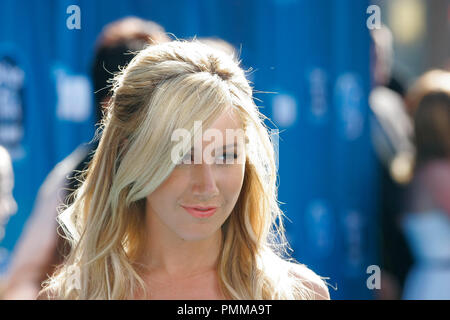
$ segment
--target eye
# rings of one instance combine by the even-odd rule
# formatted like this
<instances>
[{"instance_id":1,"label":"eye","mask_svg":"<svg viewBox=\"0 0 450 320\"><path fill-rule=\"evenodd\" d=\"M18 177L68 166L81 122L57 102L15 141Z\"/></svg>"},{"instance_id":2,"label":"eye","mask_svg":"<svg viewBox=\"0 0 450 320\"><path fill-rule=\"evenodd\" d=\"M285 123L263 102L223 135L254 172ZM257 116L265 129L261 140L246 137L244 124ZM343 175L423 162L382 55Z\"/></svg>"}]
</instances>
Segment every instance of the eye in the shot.
<instances>
[{"instance_id":1,"label":"eye","mask_svg":"<svg viewBox=\"0 0 450 320\"><path fill-rule=\"evenodd\" d=\"M238 159L238 155L239 154L231 152L233 153L224 153L220 156L218 158L219 160L217 164L234 164L234 160ZM177 164L178 165L187 165L194 164L194 160L193 155L192 153L187 153L182 159L181 158Z\"/></svg>"},{"instance_id":2,"label":"eye","mask_svg":"<svg viewBox=\"0 0 450 320\"><path fill-rule=\"evenodd\" d=\"M231 162L233 160L237 159L238 157L237 153L225 153L221 155L223 156L218 157L220 158L218 159L223 159L223 163L221 161L220 165L221 164L227 164L227 162ZM232 163L228 163L230 164L234 163L234 160Z\"/></svg>"}]
</instances>

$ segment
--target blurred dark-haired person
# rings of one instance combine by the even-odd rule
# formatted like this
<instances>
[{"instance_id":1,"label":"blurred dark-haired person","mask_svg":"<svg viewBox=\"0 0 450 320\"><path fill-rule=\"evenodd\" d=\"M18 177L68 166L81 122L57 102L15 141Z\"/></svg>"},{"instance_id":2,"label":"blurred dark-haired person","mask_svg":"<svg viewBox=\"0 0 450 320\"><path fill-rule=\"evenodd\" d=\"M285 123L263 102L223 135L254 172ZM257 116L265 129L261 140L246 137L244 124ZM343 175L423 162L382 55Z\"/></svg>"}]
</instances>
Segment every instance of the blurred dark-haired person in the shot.
<instances>
[{"instance_id":1,"label":"blurred dark-haired person","mask_svg":"<svg viewBox=\"0 0 450 320\"><path fill-rule=\"evenodd\" d=\"M412 263L412 257L400 225L399 219L402 206L402 200L406 185L411 178L414 153L414 146L412 141L413 131L413 124L406 110L402 95L403 91L391 89L390 85L396 81L392 81L393 51L393 39L392 34L386 26L381 26L383 28L371 30L372 48L371 54L372 79L373 87L370 94L369 101L371 113L371 136L376 156L379 178L378 202L377 215L379 217L380 233L379 239L381 276L381 289L377 291L377 298L384 300L400 299L404 282L408 271Z\"/></svg>"},{"instance_id":2,"label":"blurred dark-haired person","mask_svg":"<svg viewBox=\"0 0 450 320\"><path fill-rule=\"evenodd\" d=\"M410 247L414 256L415 262L408 275L403 294L403 299L450 299L450 81L445 84L440 82L445 72L428 73L418 80L414 90L422 93L417 105L411 105L413 111L416 151L415 172L414 177L408 188L405 200L405 209L402 221L402 225ZM422 87L425 82L426 88Z\"/></svg>"},{"instance_id":3,"label":"blurred dark-haired person","mask_svg":"<svg viewBox=\"0 0 450 320\"><path fill-rule=\"evenodd\" d=\"M90 143L81 145L51 171L39 190L33 211L14 251L12 261L6 277L6 286L3 299L36 299L44 281L53 274L56 269L63 261L69 250L68 243L61 234L64 232L58 228L56 219L59 208L69 204L72 200L70 195L78 186L78 173L86 169L98 145L97 139L93 139ZM109 99L109 80L121 67L125 67L138 51L149 45L170 41L163 27L156 23L135 17L127 17L107 24L97 39L94 59L91 70L95 93L96 111L96 123L100 122Z\"/></svg>"}]
</instances>

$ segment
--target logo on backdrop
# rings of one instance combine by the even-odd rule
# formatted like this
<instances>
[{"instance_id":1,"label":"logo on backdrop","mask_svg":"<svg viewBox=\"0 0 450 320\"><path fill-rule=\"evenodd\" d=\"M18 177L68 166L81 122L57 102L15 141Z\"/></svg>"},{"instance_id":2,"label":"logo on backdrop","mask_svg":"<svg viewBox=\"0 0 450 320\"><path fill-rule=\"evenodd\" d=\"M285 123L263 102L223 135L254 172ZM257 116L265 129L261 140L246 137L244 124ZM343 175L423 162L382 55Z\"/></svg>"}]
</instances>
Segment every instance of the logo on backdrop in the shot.
<instances>
[{"instance_id":1,"label":"logo on backdrop","mask_svg":"<svg viewBox=\"0 0 450 320\"><path fill-rule=\"evenodd\" d=\"M304 219L305 223L305 227L304 231L306 235L307 246L312 254L318 258L325 258L329 256L334 248L335 236L335 220L329 205L324 199L315 199L310 202L306 210Z\"/></svg>"},{"instance_id":2,"label":"logo on backdrop","mask_svg":"<svg viewBox=\"0 0 450 320\"><path fill-rule=\"evenodd\" d=\"M288 127L292 126L295 122L297 118L297 108L298 110L297 102L294 96L289 94L283 93L285 94L279 94L275 95L272 101L272 109L273 119L278 126L284 127Z\"/></svg>"},{"instance_id":3,"label":"logo on backdrop","mask_svg":"<svg viewBox=\"0 0 450 320\"><path fill-rule=\"evenodd\" d=\"M335 104L338 111L339 130L342 137L349 141L353 141L360 137L363 131L364 125L364 120L362 111L363 107L363 91L360 79L354 73L345 73L338 77L336 83L334 92Z\"/></svg>"},{"instance_id":4,"label":"logo on backdrop","mask_svg":"<svg viewBox=\"0 0 450 320\"><path fill-rule=\"evenodd\" d=\"M25 72L14 60L8 56L0 57L0 145L3 145L9 152L13 161L24 157L25 152L23 148L22 143L24 132L23 118L24 114L24 88Z\"/></svg>"},{"instance_id":5,"label":"logo on backdrop","mask_svg":"<svg viewBox=\"0 0 450 320\"><path fill-rule=\"evenodd\" d=\"M367 235L367 224L366 220L360 211L352 209L347 209L340 214L340 220L343 233L343 240L345 259L345 272L348 277L358 277L363 269L363 266L366 259L367 247L367 243L366 239Z\"/></svg>"},{"instance_id":6,"label":"logo on backdrop","mask_svg":"<svg viewBox=\"0 0 450 320\"><path fill-rule=\"evenodd\" d=\"M87 121L91 113L92 106L91 87L89 80L86 76L78 74L72 74L68 72L63 68L57 68L54 73L56 79L57 101L57 106L56 110L57 116L60 120L65 120L75 122L82 122Z\"/></svg>"},{"instance_id":7,"label":"logo on backdrop","mask_svg":"<svg viewBox=\"0 0 450 320\"><path fill-rule=\"evenodd\" d=\"M308 92L307 96L309 100L308 107L308 120L315 124L319 124L323 123L326 119L328 114L328 103L327 84L328 80L327 73L324 69L317 67L308 72L307 75Z\"/></svg>"}]
</instances>

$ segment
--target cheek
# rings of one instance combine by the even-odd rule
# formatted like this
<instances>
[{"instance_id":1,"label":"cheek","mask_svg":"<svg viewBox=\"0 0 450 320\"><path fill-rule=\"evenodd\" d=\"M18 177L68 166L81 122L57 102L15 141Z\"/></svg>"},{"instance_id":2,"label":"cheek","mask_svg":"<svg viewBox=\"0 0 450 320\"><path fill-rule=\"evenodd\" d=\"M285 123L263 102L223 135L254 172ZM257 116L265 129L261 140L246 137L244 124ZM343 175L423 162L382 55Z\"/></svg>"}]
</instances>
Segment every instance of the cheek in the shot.
<instances>
[{"instance_id":1,"label":"cheek","mask_svg":"<svg viewBox=\"0 0 450 320\"><path fill-rule=\"evenodd\" d=\"M223 195L226 199L229 207L233 208L240 194L242 188L244 176L244 172L245 168L243 164L235 167L228 169L227 173L226 178L223 179L222 189Z\"/></svg>"},{"instance_id":2,"label":"cheek","mask_svg":"<svg viewBox=\"0 0 450 320\"><path fill-rule=\"evenodd\" d=\"M187 183L188 179L174 171L152 194L147 197L147 202L151 205L154 210L161 212L171 212L177 204L177 200L182 193L185 187L185 183Z\"/></svg>"}]
</instances>

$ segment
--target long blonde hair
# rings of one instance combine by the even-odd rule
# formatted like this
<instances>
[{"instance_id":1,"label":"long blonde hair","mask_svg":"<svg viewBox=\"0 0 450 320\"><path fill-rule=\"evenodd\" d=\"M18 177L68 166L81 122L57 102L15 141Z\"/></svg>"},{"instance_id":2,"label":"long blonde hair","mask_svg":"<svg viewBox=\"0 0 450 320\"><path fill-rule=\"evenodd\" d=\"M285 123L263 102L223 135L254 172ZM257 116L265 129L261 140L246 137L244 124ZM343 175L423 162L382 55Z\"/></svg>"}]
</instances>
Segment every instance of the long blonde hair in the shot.
<instances>
[{"instance_id":1,"label":"long blonde hair","mask_svg":"<svg viewBox=\"0 0 450 320\"><path fill-rule=\"evenodd\" d=\"M102 123L99 146L74 196L74 202L60 214L59 220L69 239L72 249L65 262L49 280L41 293L59 299L132 299L136 290L145 290L145 285L135 262L142 249L145 236L145 199L169 176L175 165L171 159L172 142L170 136L176 128L193 128L194 120L202 120L206 128L230 106L237 111L245 126L247 156L242 190L232 213L222 227L223 242L217 269L220 287L225 296L230 299L283 299L312 298L314 293L292 271L282 219L283 215L277 199L275 156L268 129L263 122L265 118L259 111L252 98L252 90L236 58L195 41L176 41L150 46L141 51L114 79L113 95Z\"/></svg>"}]
</instances>

